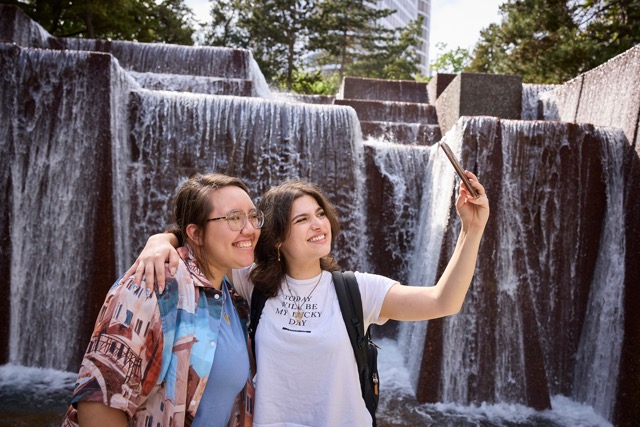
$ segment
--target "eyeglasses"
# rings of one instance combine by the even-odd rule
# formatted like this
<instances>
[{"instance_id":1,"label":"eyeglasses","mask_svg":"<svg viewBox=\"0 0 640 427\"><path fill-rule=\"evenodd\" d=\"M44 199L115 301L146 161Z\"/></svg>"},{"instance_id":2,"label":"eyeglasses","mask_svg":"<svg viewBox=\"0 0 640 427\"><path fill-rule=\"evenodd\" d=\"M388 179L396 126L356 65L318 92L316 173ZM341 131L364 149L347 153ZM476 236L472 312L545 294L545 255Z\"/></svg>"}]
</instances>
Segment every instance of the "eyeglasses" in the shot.
<instances>
[{"instance_id":1,"label":"eyeglasses","mask_svg":"<svg viewBox=\"0 0 640 427\"><path fill-rule=\"evenodd\" d=\"M256 229L260 229L264 223L264 214L261 210L255 209L251 209L248 214L244 211L240 210L231 210L225 216L207 219L207 222L220 220L222 219L226 220L229 226L232 231L241 231L245 226L248 218L252 226Z\"/></svg>"}]
</instances>

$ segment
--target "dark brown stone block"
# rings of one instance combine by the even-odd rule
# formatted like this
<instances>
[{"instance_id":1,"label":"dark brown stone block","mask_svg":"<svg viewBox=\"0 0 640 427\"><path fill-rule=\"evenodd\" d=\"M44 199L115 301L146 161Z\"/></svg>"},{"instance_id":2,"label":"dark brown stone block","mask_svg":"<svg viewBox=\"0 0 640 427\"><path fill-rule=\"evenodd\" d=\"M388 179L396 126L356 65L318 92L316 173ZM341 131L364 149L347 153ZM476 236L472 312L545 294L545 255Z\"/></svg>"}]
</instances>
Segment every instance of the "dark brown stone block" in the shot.
<instances>
[{"instance_id":1,"label":"dark brown stone block","mask_svg":"<svg viewBox=\"0 0 640 427\"><path fill-rule=\"evenodd\" d=\"M132 72L130 73L139 84L145 89L184 92L217 95L244 96L249 97L254 96L254 88L252 80L242 79L220 78L200 76L170 75L151 73L140 73Z\"/></svg>"},{"instance_id":2,"label":"dark brown stone block","mask_svg":"<svg viewBox=\"0 0 640 427\"><path fill-rule=\"evenodd\" d=\"M11 289L24 289L6 300L30 315L20 319L19 331L21 337L14 363L72 371L77 369L106 291L115 279L113 212L112 208L111 91L112 56L97 53L84 54L12 47L0 50L3 116L6 120L2 127L11 138L0 138L2 157L3 171L11 164L12 178L2 177L0 181L6 211L21 213L0 218L1 242L12 242L5 248L18 248L15 253L2 253L11 259L12 274L6 274L2 297ZM66 293L55 305L44 296L35 297L34 292L43 293L48 292ZM3 318L0 330L8 331L7 319ZM8 348L8 335L2 334L4 348ZM80 293L74 290L80 285ZM19 283L11 282L18 277Z\"/></svg>"},{"instance_id":3,"label":"dark brown stone block","mask_svg":"<svg viewBox=\"0 0 640 427\"><path fill-rule=\"evenodd\" d=\"M640 261L640 197L640 161L635 150L630 145L626 153L624 166L626 179L624 191L625 214L627 219L624 234L626 243L625 262L625 283L624 306L625 315L624 338L622 349L619 381L614 412L613 424L620 427L634 427L640 419L640 364L640 317L637 313L640 302Z\"/></svg>"},{"instance_id":4,"label":"dark brown stone block","mask_svg":"<svg viewBox=\"0 0 640 427\"><path fill-rule=\"evenodd\" d=\"M440 95L435 103L437 110L438 119L443 135L450 130L461 116L488 116L507 119L519 119L521 115L522 101L522 80L521 76L498 75L474 73L459 73Z\"/></svg>"},{"instance_id":5,"label":"dark brown stone block","mask_svg":"<svg viewBox=\"0 0 640 427\"><path fill-rule=\"evenodd\" d=\"M360 121L398 122L405 123L411 123L438 124L436 112L434 106L428 104L408 102L386 101L377 101L353 99L336 99L333 104L340 105L348 105L355 109Z\"/></svg>"},{"instance_id":6,"label":"dark brown stone block","mask_svg":"<svg viewBox=\"0 0 640 427\"><path fill-rule=\"evenodd\" d=\"M20 46L27 47L45 48L49 47L49 40L51 37L45 30L18 7L12 5L0 4L0 42L7 42L14 43Z\"/></svg>"},{"instance_id":7,"label":"dark brown stone block","mask_svg":"<svg viewBox=\"0 0 640 427\"><path fill-rule=\"evenodd\" d=\"M219 47L195 47L167 44L157 44L122 41L108 41L84 39L58 38L63 49L109 53L116 57L123 68L129 71L170 74L247 79L251 79L250 63L251 59L251 54L248 50Z\"/></svg>"},{"instance_id":8,"label":"dark brown stone block","mask_svg":"<svg viewBox=\"0 0 640 427\"><path fill-rule=\"evenodd\" d=\"M0 364L9 363L10 312L11 300L11 258L12 254L11 243L11 220L13 207L11 169L8 162L12 157L14 150L14 134L12 126L4 122L15 114L15 105L13 101L17 95L17 87L13 81L14 73L20 52L19 48L12 44L0 44L0 93L4 96L0 101L0 116L3 122L0 127L0 182L0 239L0 277L4 278L4 284L0 286ZM0 12L5 12L1 8Z\"/></svg>"},{"instance_id":9,"label":"dark brown stone block","mask_svg":"<svg viewBox=\"0 0 640 427\"><path fill-rule=\"evenodd\" d=\"M511 121L480 117L458 121L456 135L462 138L462 162L478 173L491 196L492 215L481 244L475 277L460 316L470 315L474 318L465 334L464 350L474 362L477 372L468 378L469 402L515 402L542 409L550 407L549 396L560 394L570 395L574 382L575 356L579 345L596 263L600 248L601 229L604 221L607 192L603 178L604 163L600 150L602 134L591 126L560 123ZM419 384L417 394L425 399L442 400L432 389L442 382L435 367ZM509 369L516 379L514 384L498 380L503 371L505 350L514 363ZM425 344L425 363L437 362L441 351L433 341ZM453 234L446 236L440 269L449 258L457 236ZM500 273L507 258L513 284ZM515 238L510 244L504 235L505 230L513 230ZM515 324L505 324L505 318L514 318ZM523 343L511 341L517 336L523 337ZM512 175L503 176L504 171L518 171ZM573 191L559 191L570 184ZM515 353L522 350L522 358Z\"/></svg>"},{"instance_id":10,"label":"dark brown stone block","mask_svg":"<svg viewBox=\"0 0 640 427\"><path fill-rule=\"evenodd\" d=\"M296 102L300 102L312 104L333 104L336 96L330 95L314 95L292 94L279 94L278 98L282 97Z\"/></svg>"},{"instance_id":11,"label":"dark brown stone block","mask_svg":"<svg viewBox=\"0 0 640 427\"><path fill-rule=\"evenodd\" d=\"M379 100L409 102L428 103L428 96L426 87L426 83L407 80L389 80L349 77L344 77L338 98L345 99Z\"/></svg>"},{"instance_id":12,"label":"dark brown stone block","mask_svg":"<svg viewBox=\"0 0 640 427\"><path fill-rule=\"evenodd\" d=\"M401 144L426 146L436 144L441 138L440 129L438 125L434 125L419 123L401 123L361 121L361 126L363 137L367 137L382 138L389 142Z\"/></svg>"},{"instance_id":13,"label":"dark brown stone block","mask_svg":"<svg viewBox=\"0 0 640 427\"><path fill-rule=\"evenodd\" d=\"M456 74L442 73L438 73L432 77L427 86L429 102L430 104L435 105L437 99L446 88L456 76Z\"/></svg>"},{"instance_id":14,"label":"dark brown stone block","mask_svg":"<svg viewBox=\"0 0 640 427\"><path fill-rule=\"evenodd\" d=\"M640 46L636 46L617 56L605 63L567 82L558 88L544 95L544 119L549 120L558 120L593 124L598 126L617 127L621 128L629 141L640 155L639 129L640 121Z\"/></svg>"}]
</instances>

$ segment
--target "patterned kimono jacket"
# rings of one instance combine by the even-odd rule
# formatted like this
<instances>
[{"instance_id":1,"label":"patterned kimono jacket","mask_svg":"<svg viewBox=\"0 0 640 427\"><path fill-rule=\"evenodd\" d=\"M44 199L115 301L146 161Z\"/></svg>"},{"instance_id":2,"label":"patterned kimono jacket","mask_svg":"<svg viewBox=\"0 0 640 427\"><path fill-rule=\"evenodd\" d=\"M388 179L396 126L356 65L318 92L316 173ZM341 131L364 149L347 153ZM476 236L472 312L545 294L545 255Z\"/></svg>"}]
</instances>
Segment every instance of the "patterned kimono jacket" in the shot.
<instances>
[{"instance_id":1,"label":"patterned kimono jacket","mask_svg":"<svg viewBox=\"0 0 640 427\"><path fill-rule=\"evenodd\" d=\"M98 402L126 412L130 426L189 426L193 420L207 383L215 355L223 304L223 292L216 290L200 271L190 248L186 246L178 249L182 260L173 279L169 281L163 294L154 293L147 298L144 285L137 287L131 278L122 285L117 282L110 289L99 315L80 369L71 405L63 422L63 426L78 426L76 404L81 401ZM234 306L245 326L245 338L248 306L225 277L222 286L227 286L234 301ZM235 417L240 415L240 396L236 400ZM233 414L229 424L236 424Z\"/></svg>"}]
</instances>

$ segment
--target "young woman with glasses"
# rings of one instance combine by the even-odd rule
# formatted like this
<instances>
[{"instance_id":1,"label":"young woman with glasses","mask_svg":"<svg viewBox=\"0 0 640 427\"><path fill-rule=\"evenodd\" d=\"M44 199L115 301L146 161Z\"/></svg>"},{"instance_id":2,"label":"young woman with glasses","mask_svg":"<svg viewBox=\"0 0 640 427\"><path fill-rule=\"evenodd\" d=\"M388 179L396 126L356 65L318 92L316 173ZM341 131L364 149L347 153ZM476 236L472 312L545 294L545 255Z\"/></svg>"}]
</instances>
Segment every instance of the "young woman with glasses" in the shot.
<instances>
[{"instance_id":1,"label":"young woman with glasses","mask_svg":"<svg viewBox=\"0 0 640 427\"><path fill-rule=\"evenodd\" d=\"M152 291L153 285L134 283L132 279L116 282L109 292L98 318L81 366L72 402L62 426L183 426L226 426L229 420L236 426L236 418L243 414L239 405L250 375L246 325L248 305L236 292L226 276L230 269L239 269L253 264L255 247L265 217L254 205L243 181L220 174L195 175L183 184L177 193L175 205L176 232L185 244L177 250L178 259L171 265L173 272L162 295Z\"/></svg>"},{"instance_id":2,"label":"young woman with glasses","mask_svg":"<svg viewBox=\"0 0 640 427\"><path fill-rule=\"evenodd\" d=\"M340 310L330 272L338 268L330 253L339 228L335 209L319 189L310 183L291 181L271 189L262 198L258 206L265 212L265 226L255 252L255 264L248 268L233 271L233 282L240 295L250 301L254 285L268 295L256 333L256 402L253 423L257 426L358 426L371 425L372 419L362 398L356 362ZM402 286L396 281L379 275L355 272L361 295L366 330L371 323L381 324L390 319L405 321L426 320L454 314L460 310L474 272L480 241L489 216L489 204L484 188L473 173L466 171L467 176L478 195L475 199L462 184L455 205L462 224L455 250L443 274L434 286ZM168 243L176 244L175 237L166 234L153 236L128 274L136 273L138 282L144 273L150 278L154 273L154 263L176 263L175 251ZM164 281L159 273L156 280Z\"/></svg>"}]
</instances>

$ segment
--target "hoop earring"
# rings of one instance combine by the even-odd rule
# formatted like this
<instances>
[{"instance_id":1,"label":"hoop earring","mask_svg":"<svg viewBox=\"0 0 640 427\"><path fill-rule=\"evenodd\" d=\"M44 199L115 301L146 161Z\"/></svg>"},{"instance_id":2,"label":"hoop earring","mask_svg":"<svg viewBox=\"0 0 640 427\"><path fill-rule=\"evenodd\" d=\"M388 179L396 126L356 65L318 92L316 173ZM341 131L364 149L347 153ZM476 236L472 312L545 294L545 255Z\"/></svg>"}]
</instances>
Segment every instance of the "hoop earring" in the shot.
<instances>
[{"instance_id":1,"label":"hoop earring","mask_svg":"<svg viewBox=\"0 0 640 427\"><path fill-rule=\"evenodd\" d=\"M280 250L280 246L277 246L277 261L279 262L281 261Z\"/></svg>"}]
</instances>

